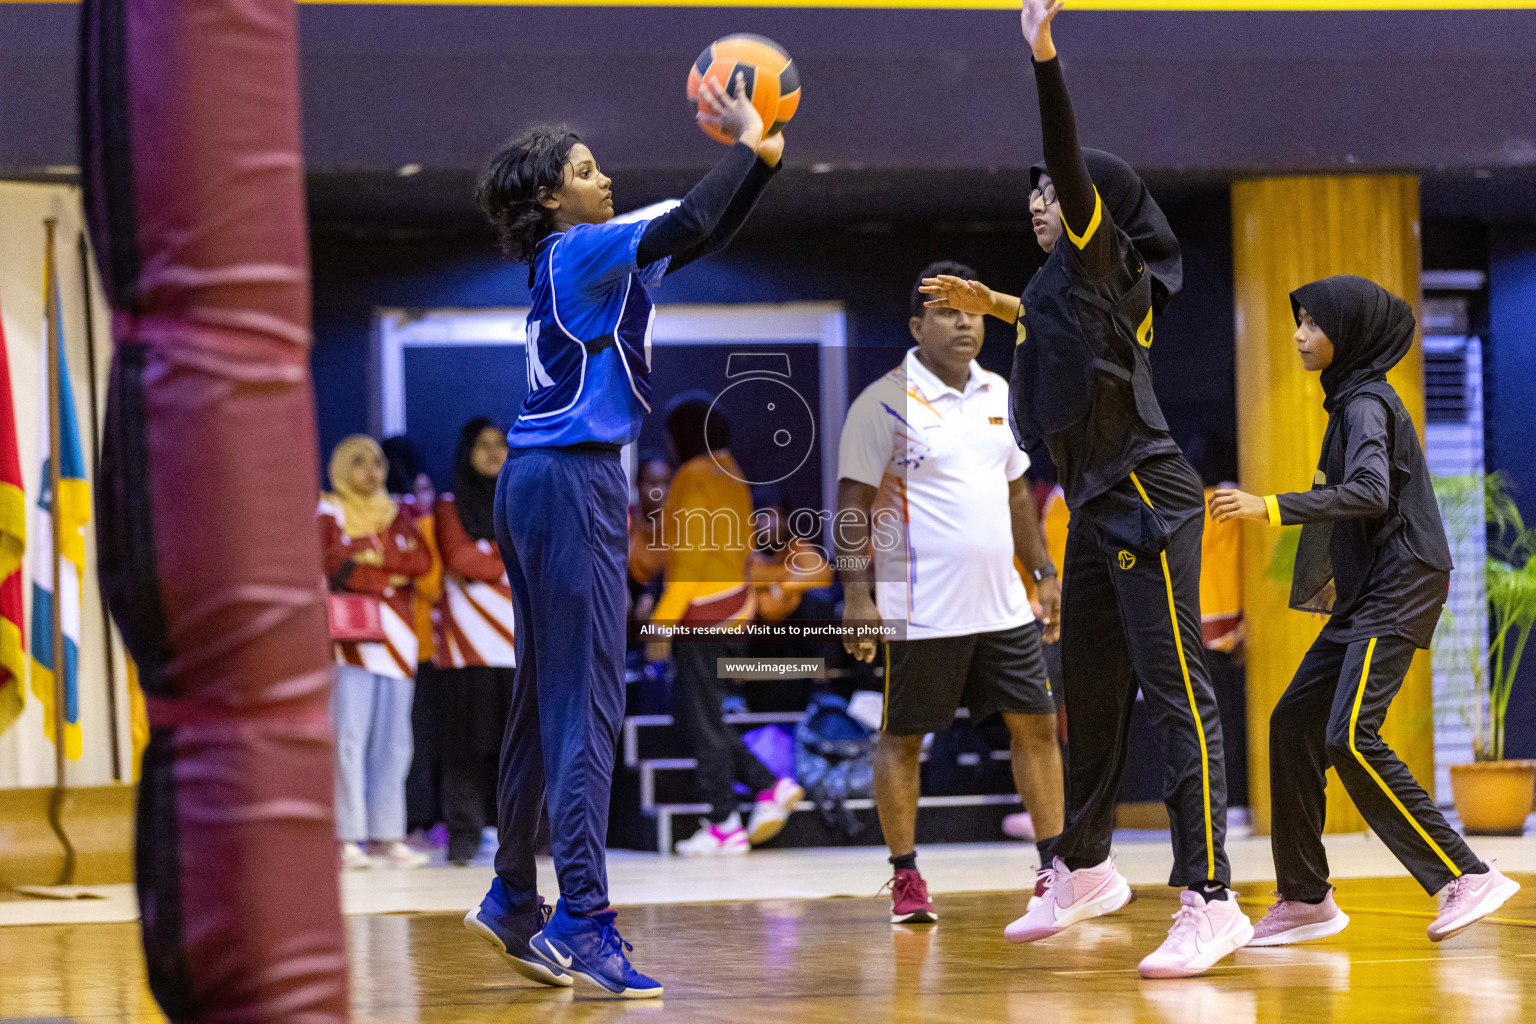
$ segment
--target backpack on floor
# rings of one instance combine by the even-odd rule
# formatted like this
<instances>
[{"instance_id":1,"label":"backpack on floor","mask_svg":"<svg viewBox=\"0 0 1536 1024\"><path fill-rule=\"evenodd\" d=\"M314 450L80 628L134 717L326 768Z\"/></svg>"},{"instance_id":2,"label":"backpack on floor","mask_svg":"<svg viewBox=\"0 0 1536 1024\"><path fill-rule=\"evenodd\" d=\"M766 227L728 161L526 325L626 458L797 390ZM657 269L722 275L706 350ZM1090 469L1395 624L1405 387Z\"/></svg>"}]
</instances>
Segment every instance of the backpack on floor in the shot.
<instances>
[{"instance_id":1,"label":"backpack on floor","mask_svg":"<svg viewBox=\"0 0 1536 1024\"><path fill-rule=\"evenodd\" d=\"M846 800L867 798L872 794L874 754L879 735L848 714L846 702L834 693L814 695L805 715L795 729L795 772L797 781L805 788L808 798L817 805L829 829L855 837L864 826L846 806Z\"/></svg>"}]
</instances>

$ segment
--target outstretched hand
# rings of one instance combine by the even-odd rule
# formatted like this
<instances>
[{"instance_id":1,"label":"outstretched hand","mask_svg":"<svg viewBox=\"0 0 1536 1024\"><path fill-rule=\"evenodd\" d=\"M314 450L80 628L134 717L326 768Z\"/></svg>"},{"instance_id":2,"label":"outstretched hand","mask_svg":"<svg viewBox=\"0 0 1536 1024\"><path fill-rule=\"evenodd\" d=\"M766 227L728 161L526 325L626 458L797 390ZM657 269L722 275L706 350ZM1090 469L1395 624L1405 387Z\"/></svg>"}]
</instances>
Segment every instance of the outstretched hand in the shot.
<instances>
[{"instance_id":1,"label":"outstretched hand","mask_svg":"<svg viewBox=\"0 0 1536 1024\"><path fill-rule=\"evenodd\" d=\"M1029 43L1036 61L1045 61L1054 58L1056 53L1052 38L1050 27L1054 18L1064 5L1065 0L1024 0L1021 15L1021 23L1024 37Z\"/></svg>"},{"instance_id":2,"label":"outstretched hand","mask_svg":"<svg viewBox=\"0 0 1536 1024\"><path fill-rule=\"evenodd\" d=\"M1224 522L1230 519L1243 519L1259 521L1268 521L1268 506L1263 498L1234 488L1220 488L1213 493L1209 505L1211 516L1215 522Z\"/></svg>"},{"instance_id":3,"label":"outstretched hand","mask_svg":"<svg viewBox=\"0 0 1536 1024\"><path fill-rule=\"evenodd\" d=\"M716 126L734 142L745 143L757 151L763 142L764 125L761 117L748 96L744 72L737 71L734 80L734 96L712 79L706 79L700 90L700 103L696 118L699 123Z\"/></svg>"},{"instance_id":4,"label":"outstretched hand","mask_svg":"<svg viewBox=\"0 0 1536 1024\"><path fill-rule=\"evenodd\" d=\"M964 312L983 315L989 312L992 306L992 290L982 282L967 280L951 275L940 275L936 277L922 279L919 290L922 294L934 296L923 304L930 308L952 308Z\"/></svg>"}]
</instances>

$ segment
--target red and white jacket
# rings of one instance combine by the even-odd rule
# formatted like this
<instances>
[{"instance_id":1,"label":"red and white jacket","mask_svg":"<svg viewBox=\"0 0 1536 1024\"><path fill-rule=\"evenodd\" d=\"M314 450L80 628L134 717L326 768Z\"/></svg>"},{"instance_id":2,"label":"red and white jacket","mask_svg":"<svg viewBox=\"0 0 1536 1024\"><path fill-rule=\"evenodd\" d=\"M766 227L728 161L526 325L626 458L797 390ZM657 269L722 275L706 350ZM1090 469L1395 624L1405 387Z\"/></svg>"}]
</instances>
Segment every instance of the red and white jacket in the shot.
<instances>
[{"instance_id":1,"label":"red and white jacket","mask_svg":"<svg viewBox=\"0 0 1536 1024\"><path fill-rule=\"evenodd\" d=\"M383 642L333 642L337 664L361 667L376 674L401 679L415 679L418 645L413 625L412 604L415 578L427 574L432 568L432 555L416 528L413 515L401 514L384 531L365 537L348 537L343 528L343 513L339 507L321 500L318 517L322 540L325 574L333 590L371 595L380 599L382 620L387 639Z\"/></svg>"},{"instance_id":2,"label":"red and white jacket","mask_svg":"<svg viewBox=\"0 0 1536 1024\"><path fill-rule=\"evenodd\" d=\"M443 589L435 614L437 644L434 664L441 669L481 666L514 668L514 615L511 590L497 545L491 540L474 540L463 529L452 494L440 496L435 508L436 537L443 562Z\"/></svg>"}]
</instances>

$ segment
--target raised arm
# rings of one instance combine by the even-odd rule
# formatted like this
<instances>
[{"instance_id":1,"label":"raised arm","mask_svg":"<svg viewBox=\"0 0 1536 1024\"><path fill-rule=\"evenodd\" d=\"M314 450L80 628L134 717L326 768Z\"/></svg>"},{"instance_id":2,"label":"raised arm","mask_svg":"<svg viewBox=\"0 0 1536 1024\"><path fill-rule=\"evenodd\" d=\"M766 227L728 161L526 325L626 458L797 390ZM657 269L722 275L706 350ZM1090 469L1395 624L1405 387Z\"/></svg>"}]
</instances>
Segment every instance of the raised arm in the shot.
<instances>
[{"instance_id":1,"label":"raised arm","mask_svg":"<svg viewBox=\"0 0 1536 1024\"><path fill-rule=\"evenodd\" d=\"M718 114L706 114L701 103L700 120L718 124L737 140L722 159L689 192L679 206L650 222L641 237L636 262L641 268L665 258L675 256L706 242L720 225L734 199L759 161L758 150L763 144L763 126L761 117L746 96L747 91L738 81L736 96L730 96L711 80L703 86L705 97Z\"/></svg>"},{"instance_id":2,"label":"raised arm","mask_svg":"<svg viewBox=\"0 0 1536 1024\"><path fill-rule=\"evenodd\" d=\"M1118 258L1110 216L1093 184L1077 135L1075 117L1052 35L1052 21L1063 5L1062 0L1023 0L1022 29L1031 46L1040 112L1045 163L1060 206L1066 235L1075 248L1080 251L1089 270L1098 275L1112 271Z\"/></svg>"},{"instance_id":3,"label":"raised arm","mask_svg":"<svg viewBox=\"0 0 1536 1024\"><path fill-rule=\"evenodd\" d=\"M761 143L748 175L729 202L714 228L703 241L672 256L666 273L672 273L700 258L722 250L728 246L753 211L763 191L778 171L783 144L783 133ZM646 239L642 238L640 263L643 267Z\"/></svg>"}]
</instances>

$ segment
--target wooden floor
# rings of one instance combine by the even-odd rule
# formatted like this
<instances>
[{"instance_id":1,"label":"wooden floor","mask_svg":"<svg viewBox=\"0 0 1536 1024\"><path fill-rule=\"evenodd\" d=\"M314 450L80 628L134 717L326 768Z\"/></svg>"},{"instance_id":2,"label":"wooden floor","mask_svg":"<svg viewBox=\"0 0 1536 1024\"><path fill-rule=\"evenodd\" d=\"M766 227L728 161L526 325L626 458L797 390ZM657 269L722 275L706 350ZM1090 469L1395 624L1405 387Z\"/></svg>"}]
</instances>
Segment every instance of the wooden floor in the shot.
<instances>
[{"instance_id":1,"label":"wooden floor","mask_svg":"<svg viewBox=\"0 0 1536 1024\"><path fill-rule=\"evenodd\" d=\"M621 910L620 927L636 947L635 962L664 981L668 994L662 1004L614 1002L530 985L506 970L488 948L462 930L457 914L381 915L349 919L355 1021L394 1024L537 1022L591 1024L870 1022L1081 1024L1122 1021L1176 1024L1259 1024L1265 1022L1508 1024L1536 1019L1536 878L1523 876L1524 889L1496 918L1438 947L1424 937L1435 906L1407 879L1353 880L1341 886L1339 901L1354 921L1342 936L1311 946L1242 951L1203 979L1142 982L1135 963L1161 940L1176 902L1171 889L1145 890L1125 911L1027 948L1003 943L1002 926L1023 910L1025 896L1013 893L953 895L938 899L939 925L891 926L885 901L872 898L650 906ZM31 1018L141 1024L163 1020L146 994L135 926L104 924L0 928L0 1021ZM1248 886L1244 895L1251 917L1262 915L1268 887Z\"/></svg>"}]
</instances>

